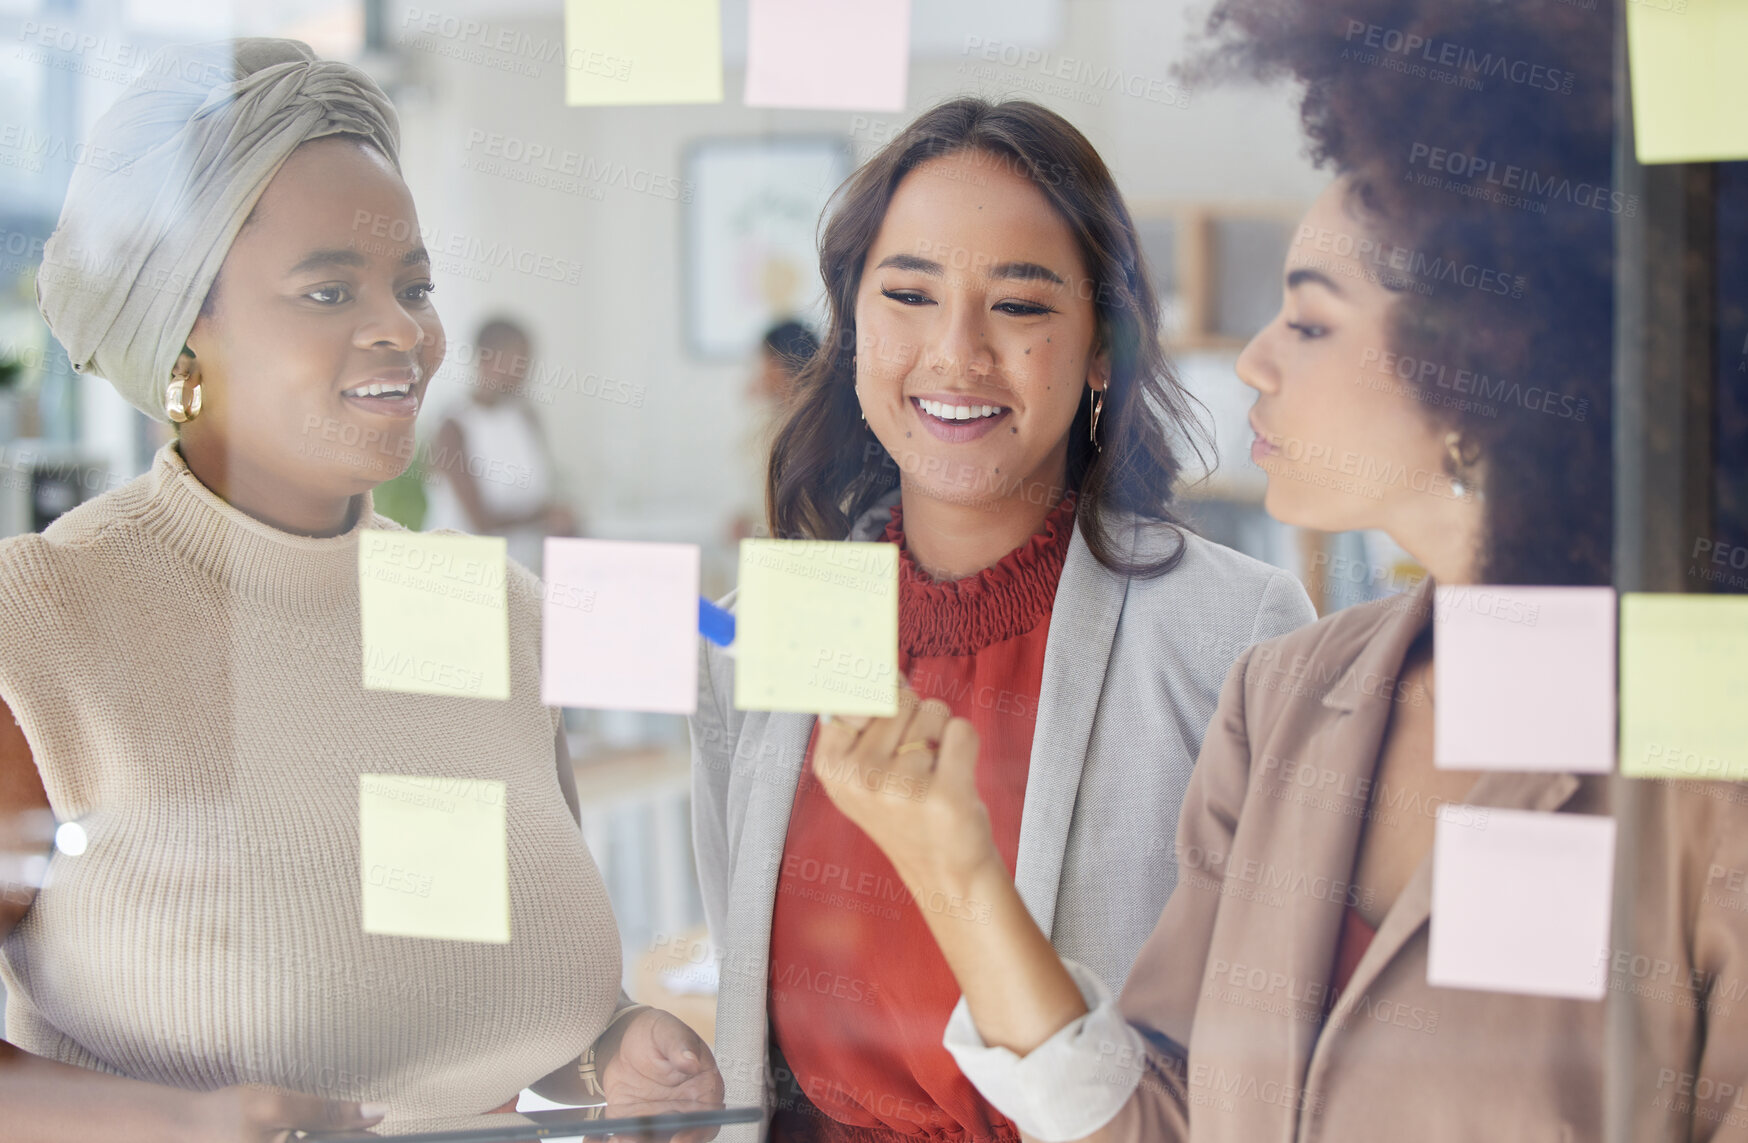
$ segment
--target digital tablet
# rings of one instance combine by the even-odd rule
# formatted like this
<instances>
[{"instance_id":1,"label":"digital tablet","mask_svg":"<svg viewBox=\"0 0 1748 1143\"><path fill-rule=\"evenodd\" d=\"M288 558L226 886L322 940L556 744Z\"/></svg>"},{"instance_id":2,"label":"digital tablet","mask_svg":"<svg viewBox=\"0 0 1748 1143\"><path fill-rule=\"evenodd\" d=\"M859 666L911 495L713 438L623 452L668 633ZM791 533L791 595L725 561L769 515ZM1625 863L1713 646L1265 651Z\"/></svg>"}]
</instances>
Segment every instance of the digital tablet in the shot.
<instances>
[{"instance_id":1,"label":"digital tablet","mask_svg":"<svg viewBox=\"0 0 1748 1143\"><path fill-rule=\"evenodd\" d=\"M659 1139L683 1130L757 1122L763 1117L760 1107L736 1107L662 1112L645 1115L607 1117L604 1105L517 1113L488 1114L423 1122L408 1121L363 1131L307 1133L296 1137L314 1143L360 1143L390 1139L403 1143L513 1143L520 1140L634 1135Z\"/></svg>"}]
</instances>

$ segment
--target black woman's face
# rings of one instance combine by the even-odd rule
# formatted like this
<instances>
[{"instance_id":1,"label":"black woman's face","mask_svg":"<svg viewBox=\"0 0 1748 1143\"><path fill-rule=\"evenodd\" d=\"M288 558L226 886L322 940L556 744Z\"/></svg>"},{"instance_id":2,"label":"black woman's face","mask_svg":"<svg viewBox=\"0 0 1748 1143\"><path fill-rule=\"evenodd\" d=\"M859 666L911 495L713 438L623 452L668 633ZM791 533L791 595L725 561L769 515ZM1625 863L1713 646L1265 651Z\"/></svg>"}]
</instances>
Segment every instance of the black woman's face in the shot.
<instances>
[{"instance_id":1,"label":"black woman's face","mask_svg":"<svg viewBox=\"0 0 1748 1143\"><path fill-rule=\"evenodd\" d=\"M430 269L409 189L378 151L351 138L324 138L301 145L278 170L228 253L206 309L189 337L202 384L203 412L181 430L185 449L223 450L225 468L236 474L246 468L303 499L351 496L402 472L412 457L414 418L445 351L444 333L431 299Z\"/></svg>"}]
</instances>

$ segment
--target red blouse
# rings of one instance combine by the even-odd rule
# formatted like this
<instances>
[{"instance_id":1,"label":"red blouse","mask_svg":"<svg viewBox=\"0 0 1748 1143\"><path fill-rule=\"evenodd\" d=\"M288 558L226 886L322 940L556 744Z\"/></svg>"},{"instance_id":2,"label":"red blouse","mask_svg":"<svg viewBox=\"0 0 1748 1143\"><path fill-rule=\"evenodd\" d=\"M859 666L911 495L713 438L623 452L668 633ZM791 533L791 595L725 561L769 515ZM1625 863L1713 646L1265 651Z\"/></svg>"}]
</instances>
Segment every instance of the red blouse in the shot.
<instances>
[{"instance_id":1,"label":"red blouse","mask_svg":"<svg viewBox=\"0 0 1748 1143\"><path fill-rule=\"evenodd\" d=\"M1329 1004L1331 1009L1348 986L1362 958L1376 936L1376 931L1364 919L1357 909L1350 905L1344 911L1332 974Z\"/></svg>"},{"instance_id":2,"label":"red blouse","mask_svg":"<svg viewBox=\"0 0 1748 1143\"><path fill-rule=\"evenodd\" d=\"M934 1139L959 1141L1018 1140L1017 1129L978 1094L941 1044L945 1024L961 993L919 911L919 906L970 918L988 912L989 903L948 899L913 902L891 865L871 840L837 811L811 774L812 741L790 817L773 916L768 1007L775 1053L794 1077L780 1088L772 1138L833 1140ZM1014 869L1051 609L1073 527L1073 496L1052 509L1041 531L989 569L957 581L934 582L903 551L899 587L900 667L919 696L940 698L980 733L977 788L988 809L995 842L1011 874ZM897 507L882 539L903 544L902 519Z\"/></svg>"}]
</instances>

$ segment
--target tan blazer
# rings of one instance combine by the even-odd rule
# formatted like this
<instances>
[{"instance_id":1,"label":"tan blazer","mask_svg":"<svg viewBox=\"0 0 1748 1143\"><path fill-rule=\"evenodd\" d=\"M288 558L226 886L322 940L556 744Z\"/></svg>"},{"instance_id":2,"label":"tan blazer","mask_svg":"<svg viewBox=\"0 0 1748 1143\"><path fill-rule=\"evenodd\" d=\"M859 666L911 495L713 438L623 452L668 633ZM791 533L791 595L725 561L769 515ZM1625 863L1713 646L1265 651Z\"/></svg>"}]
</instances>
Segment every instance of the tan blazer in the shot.
<instances>
[{"instance_id":1,"label":"tan blazer","mask_svg":"<svg viewBox=\"0 0 1748 1143\"><path fill-rule=\"evenodd\" d=\"M1363 887L1350 886L1368 792L1405 652L1430 620L1430 583L1410 595L1353 608L1251 649L1230 674L1183 804L1177 844L1181 879L1121 994L1122 1013L1149 1044L1141 1087L1112 1125L1118 1137L1147 1140L1438 1143L1462 1140L1601 1140L1605 1102L1629 1093L1605 1089L1605 1003L1439 988L1426 983L1432 859L1425 860L1394 904L1326 1023L1321 1015L1344 908ZM1634 1141L1748 1139L1748 787L1724 782L1635 782L1644 827L1619 837L1617 875L1635 880L1638 911L1623 947L1598 951L1598 967L1637 1013L1633 1101ZM1478 779L1466 800L1474 806L1610 814L1610 778L1553 773L1489 773ZM1381 812L1434 813L1437 808L1386 797Z\"/></svg>"}]
</instances>

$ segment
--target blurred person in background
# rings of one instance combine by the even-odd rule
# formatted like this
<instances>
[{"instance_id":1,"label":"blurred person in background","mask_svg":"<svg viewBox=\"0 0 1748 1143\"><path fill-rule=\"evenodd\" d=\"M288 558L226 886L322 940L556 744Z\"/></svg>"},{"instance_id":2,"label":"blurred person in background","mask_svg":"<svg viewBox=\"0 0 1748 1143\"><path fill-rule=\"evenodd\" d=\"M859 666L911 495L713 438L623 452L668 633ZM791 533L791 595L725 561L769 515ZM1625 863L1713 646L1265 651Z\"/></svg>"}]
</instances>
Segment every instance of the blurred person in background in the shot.
<instances>
[{"instance_id":1,"label":"blurred person in background","mask_svg":"<svg viewBox=\"0 0 1748 1143\"><path fill-rule=\"evenodd\" d=\"M763 336L746 391L756 413L740 449L747 468L745 502L731 524L731 541L763 534L764 494L772 439L783 408L793 393L795 380L818 349L817 336L799 320L786 320L770 327Z\"/></svg>"},{"instance_id":2,"label":"blurred person in background","mask_svg":"<svg viewBox=\"0 0 1748 1143\"><path fill-rule=\"evenodd\" d=\"M423 527L506 537L510 557L539 573L545 537L576 535L577 519L557 491L557 477L535 408L527 397L533 350L527 332L514 321L498 317L483 324L476 336L477 369L468 393L444 415L425 461L429 485Z\"/></svg>"},{"instance_id":3,"label":"blurred person in background","mask_svg":"<svg viewBox=\"0 0 1748 1143\"><path fill-rule=\"evenodd\" d=\"M1486 584L1603 585L1610 583L1614 212L1632 205L1612 196L1614 40L1611 9L1470 0L1374 0L1334 8L1307 0L1224 0L1213 12L1209 68L1299 80L1312 153L1338 175L1303 218L1283 269L1283 307L1239 356L1238 379L1255 391L1253 457L1268 475L1265 507L1282 522L1327 531L1383 529L1430 573L1410 594L1353 607L1244 653L1230 673L1183 805L1176 849L1184 873L1125 985L1053 952L1010 882L976 781L980 729L910 699L898 719L837 719L819 735L814 766L834 800L890 854L910 894L994 900L990 925L933 913L927 919L964 993L944 1040L976 1087L1034 1140L1449 1142L1483 1139L1686 1141L1748 1139L1748 1013L1739 1002L1748 949L1748 813L1728 783L1641 780L1621 865L1635 913L1618 945L1598 949L1568 986L1612 992L1633 1009L1633 1039L1615 1091L1606 1087L1609 1002L1428 984L1435 826L1480 829L1500 810L1598 818L1616 809L1610 775L1435 768L1433 585L1457 589L1450 606L1487 607ZM1354 40L1388 35L1449 56L1533 64L1542 87L1497 74L1467 86L1382 66ZM1427 139L1460 152L1534 170L1546 209L1426 172ZM842 776L865 771L927 788L919 800L883 797ZM1522 892L1553 903L1572 888L1526 879ZM1609 1104L1632 1110L1620 1135L1604 1135ZM899 742L939 740L939 752L900 752ZM1415 364L1402 371L1367 366L1387 354Z\"/></svg>"},{"instance_id":4,"label":"blurred person in background","mask_svg":"<svg viewBox=\"0 0 1748 1143\"><path fill-rule=\"evenodd\" d=\"M899 666L938 723L958 714L976 724L986 746L975 767L1003 875L1016 878L1061 951L1123 979L1177 877L1167 837L1226 668L1244 647L1309 622L1313 609L1293 576L1193 534L1176 515L1177 442L1195 434L1194 407L1159 345L1159 311L1130 214L1101 156L1070 122L1033 102L957 98L920 115L839 189L820 242L830 323L787 408L769 462L768 515L777 537L898 544ZM925 921L940 912L988 924L986 897L907 896L891 861L834 806L806 764L824 738L813 715L734 710L734 658L706 647L693 732L694 839L707 919L723 963L715 1047L734 1103L767 1102L776 1140L1014 1140L1017 1128L961 1075L939 1038L959 991ZM933 748L926 737L893 746L913 753Z\"/></svg>"},{"instance_id":5,"label":"blurred person in background","mask_svg":"<svg viewBox=\"0 0 1748 1143\"><path fill-rule=\"evenodd\" d=\"M749 396L768 407L774 412L780 410L793 394L796 379L819 348L818 338L805 324L797 320L787 320L770 327L762 338L756 368L748 388Z\"/></svg>"},{"instance_id":6,"label":"blurred person in background","mask_svg":"<svg viewBox=\"0 0 1748 1143\"><path fill-rule=\"evenodd\" d=\"M129 159L120 167L79 166L37 278L41 311L77 369L103 377L145 414L178 427L145 476L71 510L44 532L0 541L0 974L8 993L0 1091L8 1143L85 1143L90 1140L264 1143L295 1132L507 1110L526 1086L563 1103L713 1102L722 1088L707 1046L673 1016L631 1004L620 990L620 938L600 876L580 834L574 779L558 711L539 702L540 587L527 569L508 564L511 697L498 701L362 689L359 547L365 529L399 530L372 511L371 489L406 467L416 414L446 348L414 205L399 172L397 116L373 80L294 41L253 39L165 50L94 124L88 144ZM503 782L510 938L505 944L364 933L359 789L369 773L417 775L443 783ZM80 843L51 846L55 820L76 827Z\"/></svg>"}]
</instances>

